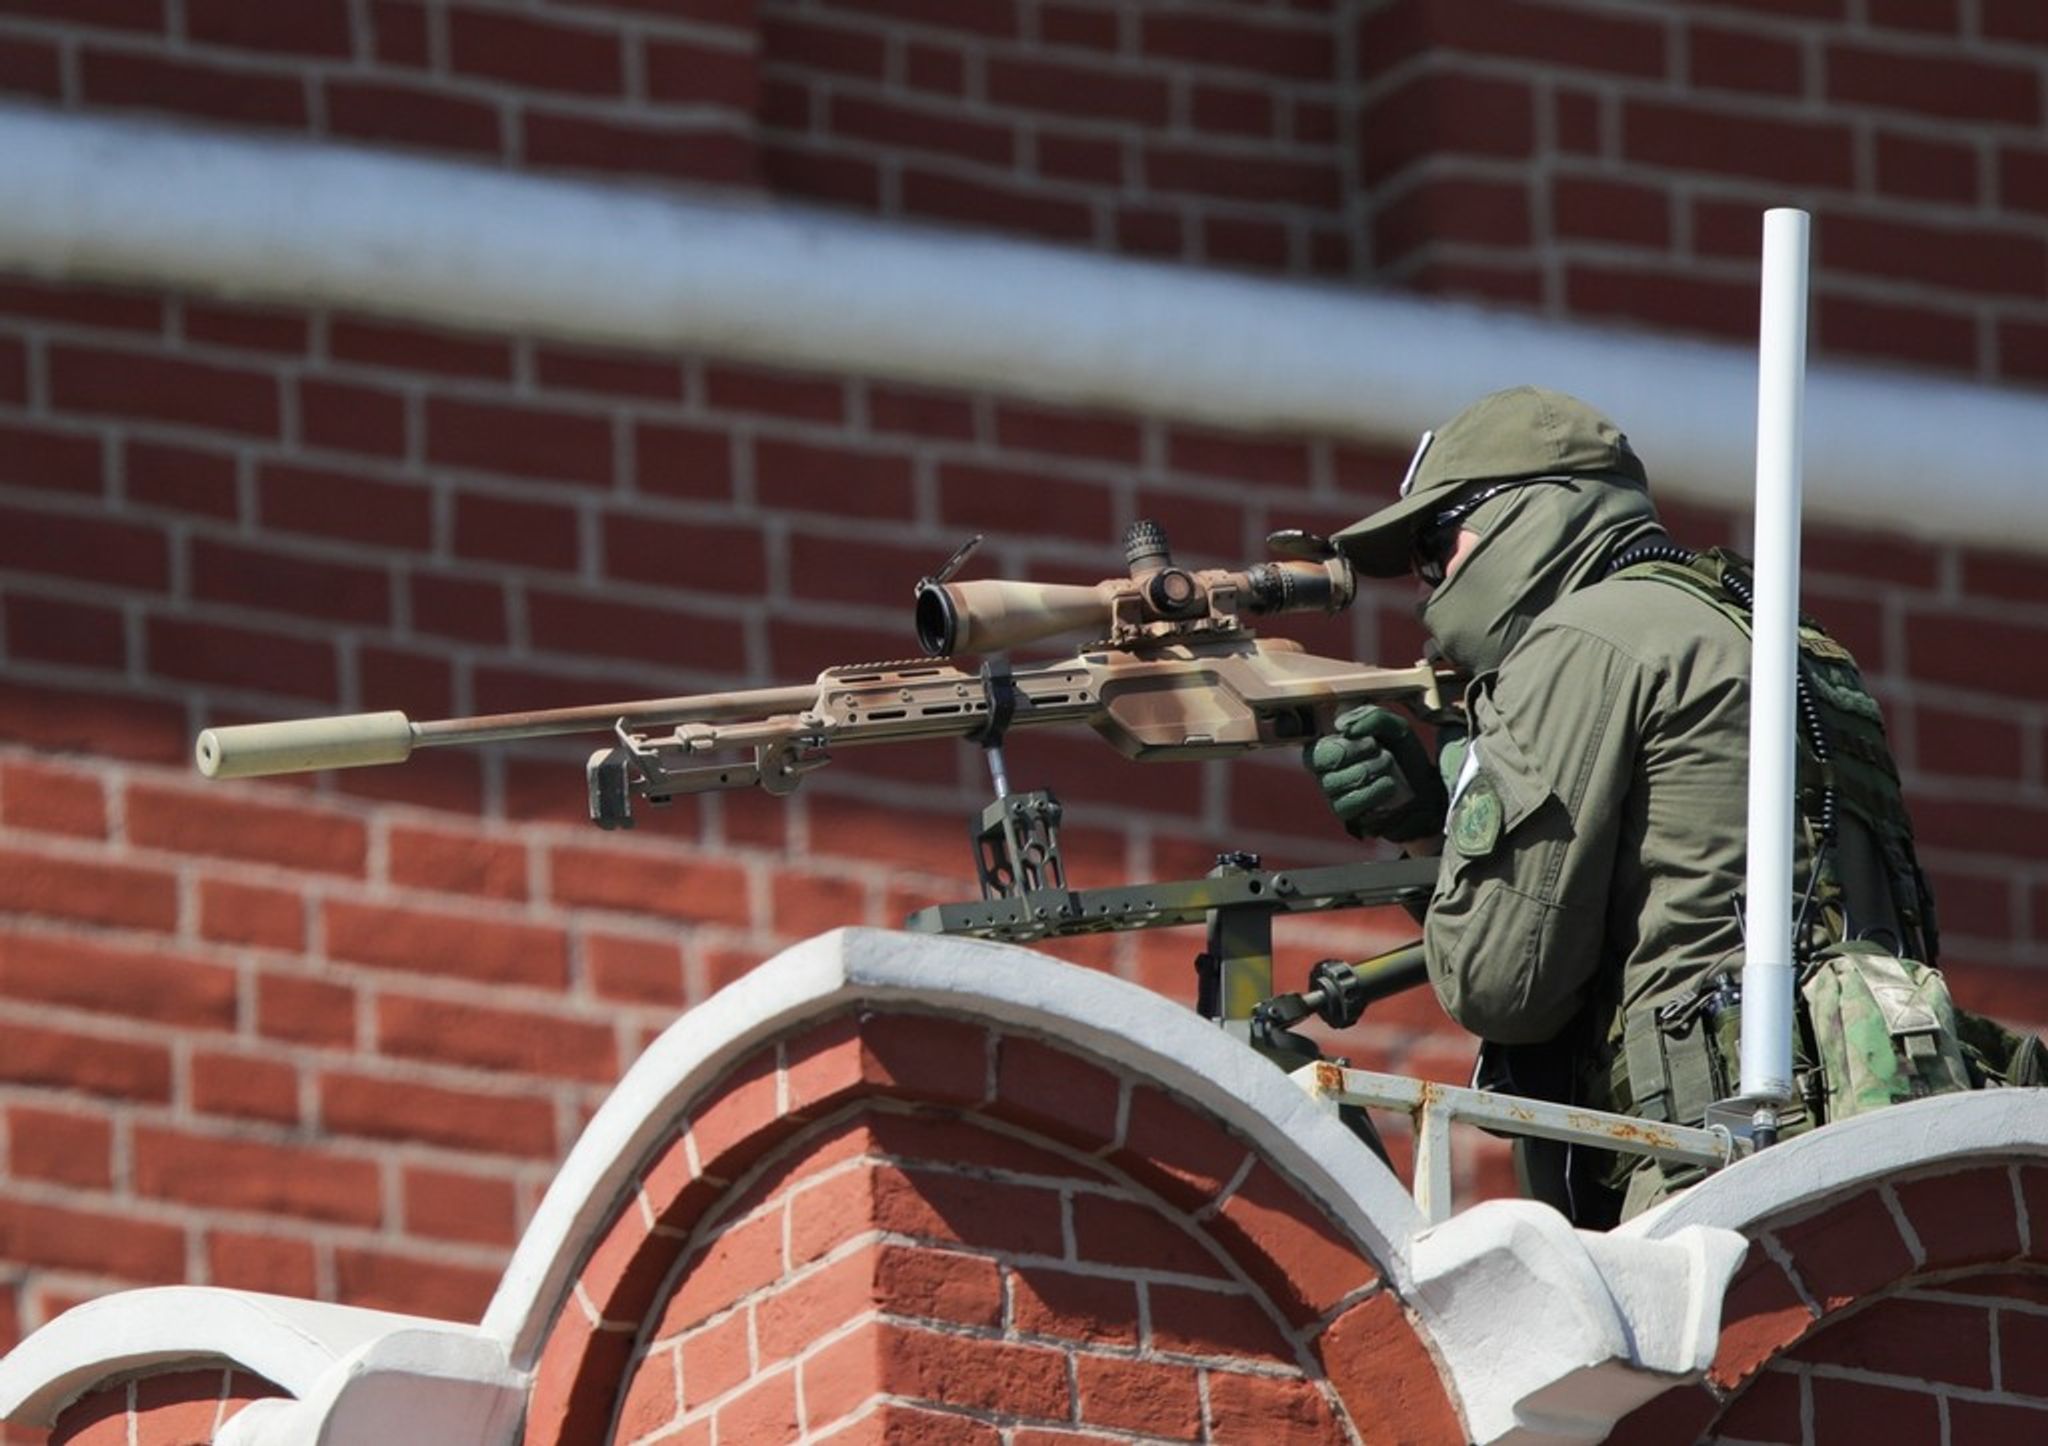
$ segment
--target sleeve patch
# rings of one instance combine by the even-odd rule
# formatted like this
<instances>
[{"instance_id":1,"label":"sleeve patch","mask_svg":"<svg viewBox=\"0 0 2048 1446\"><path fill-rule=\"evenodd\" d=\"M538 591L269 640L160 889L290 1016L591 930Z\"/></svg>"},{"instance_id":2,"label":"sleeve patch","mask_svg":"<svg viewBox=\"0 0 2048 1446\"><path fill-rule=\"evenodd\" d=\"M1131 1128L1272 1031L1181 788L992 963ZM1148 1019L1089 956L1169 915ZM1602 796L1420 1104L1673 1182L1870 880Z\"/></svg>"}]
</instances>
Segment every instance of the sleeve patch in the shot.
<instances>
[{"instance_id":1,"label":"sleeve patch","mask_svg":"<svg viewBox=\"0 0 2048 1446\"><path fill-rule=\"evenodd\" d=\"M1493 851L1502 836L1504 825L1504 811L1500 795L1490 775L1482 769L1463 782L1457 802L1451 813L1447 834L1452 845L1462 856L1480 859Z\"/></svg>"}]
</instances>

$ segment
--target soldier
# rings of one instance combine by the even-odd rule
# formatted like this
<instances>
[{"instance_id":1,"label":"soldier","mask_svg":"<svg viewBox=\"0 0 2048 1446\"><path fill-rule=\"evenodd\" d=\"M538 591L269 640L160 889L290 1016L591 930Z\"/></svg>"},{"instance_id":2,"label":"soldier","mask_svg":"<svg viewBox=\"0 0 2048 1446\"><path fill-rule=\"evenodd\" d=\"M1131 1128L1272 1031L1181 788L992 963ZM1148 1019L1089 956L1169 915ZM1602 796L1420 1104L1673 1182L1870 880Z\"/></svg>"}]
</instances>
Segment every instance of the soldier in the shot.
<instances>
[{"instance_id":1,"label":"soldier","mask_svg":"<svg viewBox=\"0 0 2048 1446\"><path fill-rule=\"evenodd\" d=\"M1478 1084L1691 1125L1735 1084L1745 846L1749 652L1746 568L1730 554L1685 554L1663 534L1641 462L1618 427L1582 402L1554 391L1522 386L1482 398L1422 442L1395 503L1334 537L1362 574L1389 577L1412 571L1427 592L1419 614L1447 658L1466 676L1470 742L1446 740L1438 768L1407 721L1382 707L1352 710L1304 755L1348 830L1445 857L1425 926L1429 978L1448 1013L1482 1039ZM1845 651L1813 628L1801 635L1807 678L1801 793L1800 930L1813 946L1861 938L1886 954L1932 963L1936 946L1932 908L1877 711ZM1531 1142L1517 1147L1525 1189L1596 1229L1643 1208L1686 1178L1638 1158ZM1810 1120L1795 1102L1787 1129Z\"/></svg>"}]
</instances>

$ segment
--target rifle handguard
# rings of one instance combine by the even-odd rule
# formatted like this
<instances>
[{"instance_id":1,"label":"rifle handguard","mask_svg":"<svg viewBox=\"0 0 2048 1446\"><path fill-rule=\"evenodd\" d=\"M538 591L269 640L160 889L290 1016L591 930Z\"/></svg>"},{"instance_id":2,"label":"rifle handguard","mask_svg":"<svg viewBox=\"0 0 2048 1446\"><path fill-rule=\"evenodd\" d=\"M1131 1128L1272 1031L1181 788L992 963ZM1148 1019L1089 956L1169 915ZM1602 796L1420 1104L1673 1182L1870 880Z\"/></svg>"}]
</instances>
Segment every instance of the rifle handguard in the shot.
<instances>
[{"instance_id":1,"label":"rifle handguard","mask_svg":"<svg viewBox=\"0 0 2048 1446\"><path fill-rule=\"evenodd\" d=\"M403 762L410 756L416 737L414 726L402 711L392 711L219 727L201 731L196 744L197 767L208 778L239 778Z\"/></svg>"}]
</instances>

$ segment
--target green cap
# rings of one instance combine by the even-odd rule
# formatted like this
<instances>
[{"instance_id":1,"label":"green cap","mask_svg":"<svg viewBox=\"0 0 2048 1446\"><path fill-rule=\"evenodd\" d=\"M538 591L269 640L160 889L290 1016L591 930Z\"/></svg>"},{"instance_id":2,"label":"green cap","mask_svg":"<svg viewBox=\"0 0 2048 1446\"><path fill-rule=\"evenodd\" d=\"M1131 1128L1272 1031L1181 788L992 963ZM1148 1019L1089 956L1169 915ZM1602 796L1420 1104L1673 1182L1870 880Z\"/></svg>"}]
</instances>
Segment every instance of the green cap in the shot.
<instances>
[{"instance_id":1,"label":"green cap","mask_svg":"<svg viewBox=\"0 0 2048 1446\"><path fill-rule=\"evenodd\" d=\"M1408 571L1413 536L1419 528L1473 484L1542 476L1604 476L1646 487L1646 471L1616 424L1576 398L1545 388L1521 386L1483 396L1434 433L1424 433L1396 503L1334 534L1332 540L1359 571L1372 576L1393 577Z\"/></svg>"}]
</instances>

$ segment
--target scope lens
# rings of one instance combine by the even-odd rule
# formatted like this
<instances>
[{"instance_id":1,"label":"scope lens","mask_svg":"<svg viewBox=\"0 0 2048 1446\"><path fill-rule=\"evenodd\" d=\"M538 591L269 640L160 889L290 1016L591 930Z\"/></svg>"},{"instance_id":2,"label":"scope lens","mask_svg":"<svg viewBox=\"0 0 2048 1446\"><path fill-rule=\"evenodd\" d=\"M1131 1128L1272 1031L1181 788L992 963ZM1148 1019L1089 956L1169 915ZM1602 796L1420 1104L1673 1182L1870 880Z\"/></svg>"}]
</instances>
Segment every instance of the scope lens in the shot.
<instances>
[{"instance_id":1,"label":"scope lens","mask_svg":"<svg viewBox=\"0 0 2048 1446\"><path fill-rule=\"evenodd\" d=\"M948 656L953 652L957 638L957 617L952 600L942 584L929 583L918 590L915 601L914 622L918 642L928 656Z\"/></svg>"}]
</instances>

